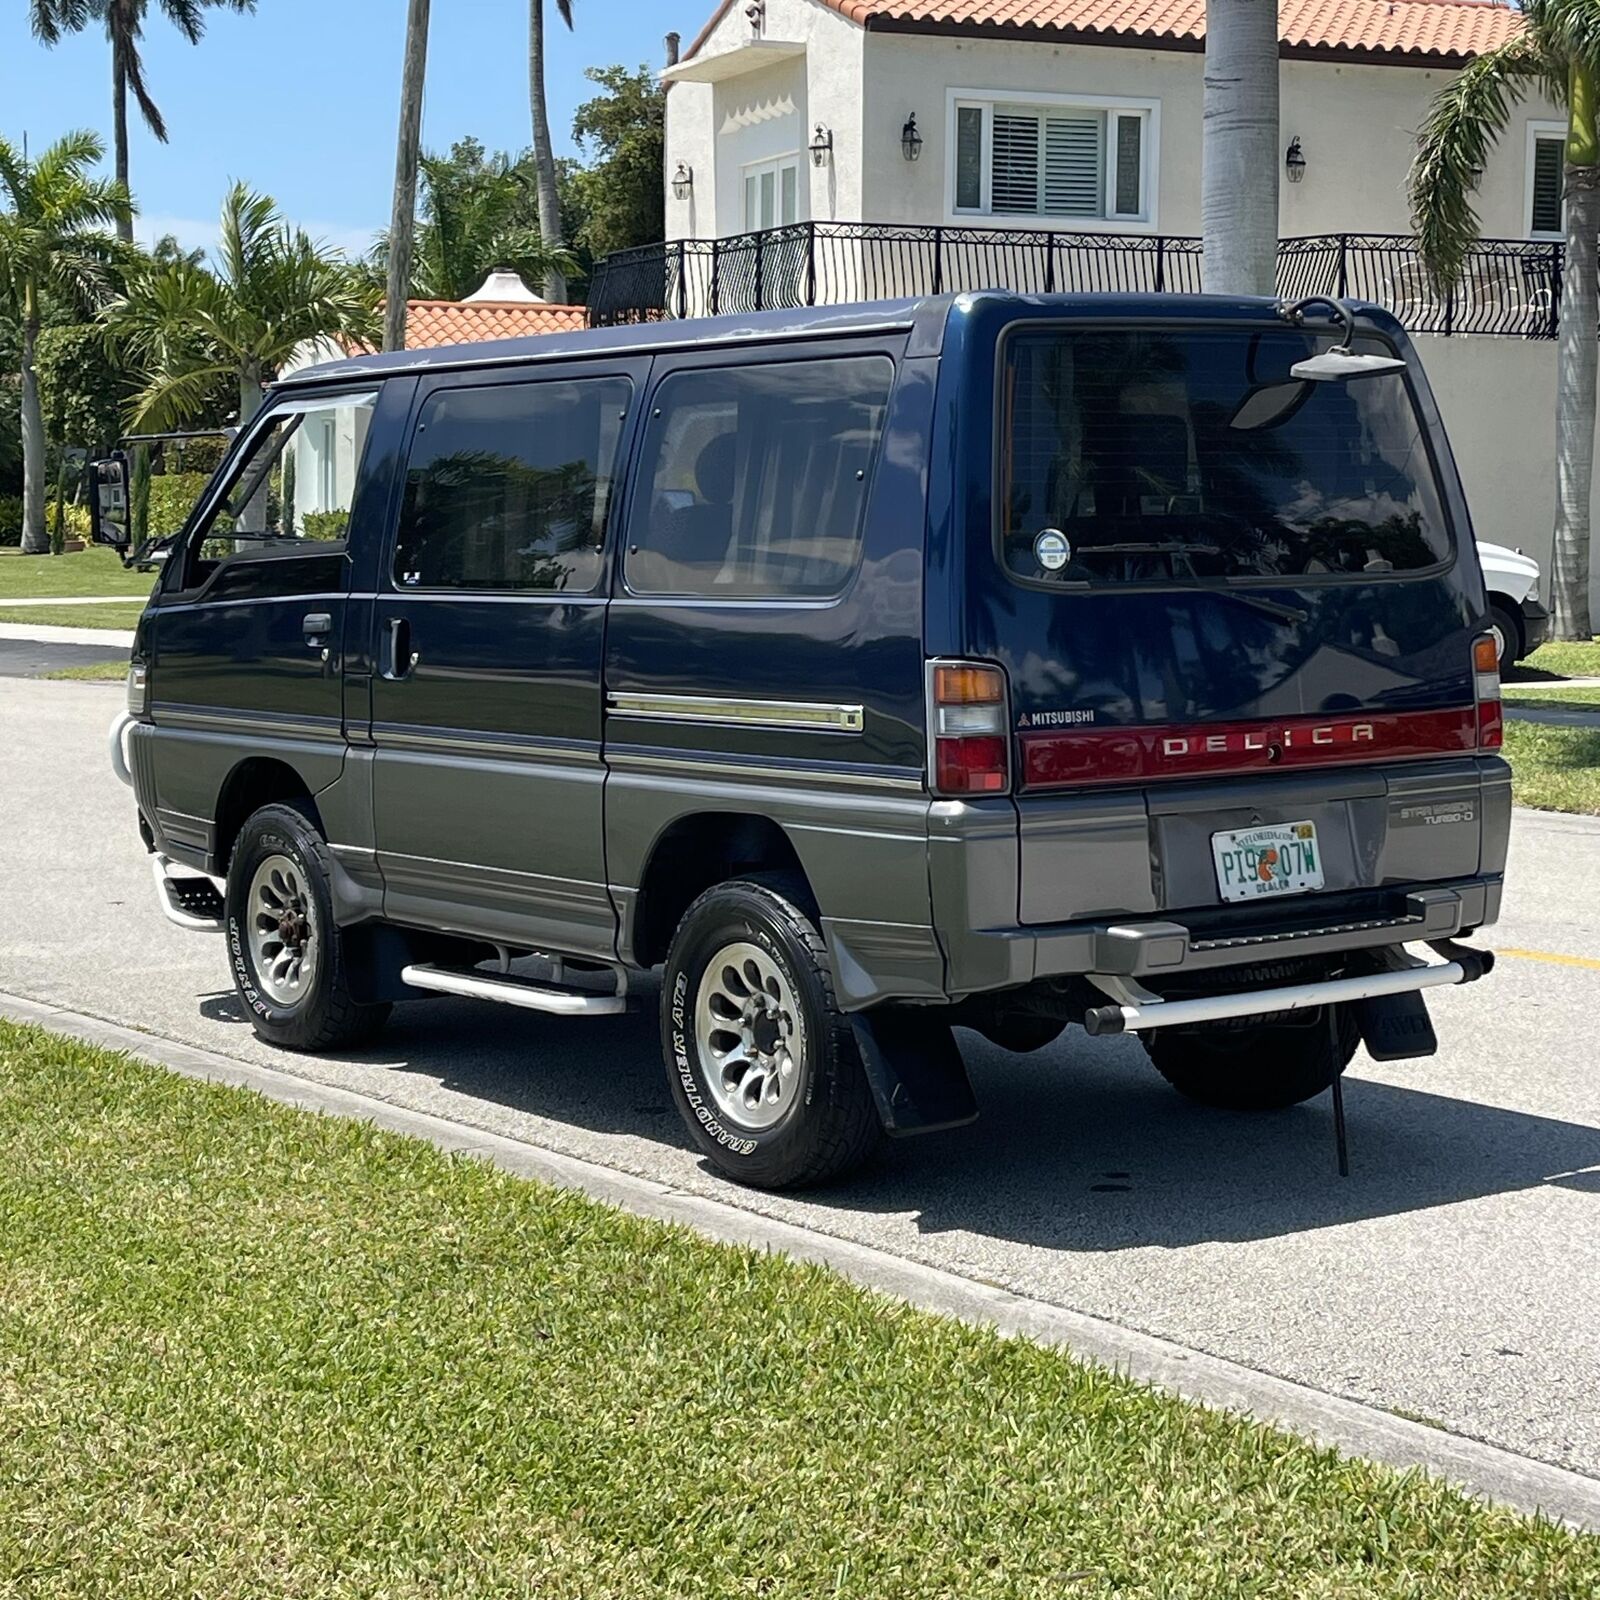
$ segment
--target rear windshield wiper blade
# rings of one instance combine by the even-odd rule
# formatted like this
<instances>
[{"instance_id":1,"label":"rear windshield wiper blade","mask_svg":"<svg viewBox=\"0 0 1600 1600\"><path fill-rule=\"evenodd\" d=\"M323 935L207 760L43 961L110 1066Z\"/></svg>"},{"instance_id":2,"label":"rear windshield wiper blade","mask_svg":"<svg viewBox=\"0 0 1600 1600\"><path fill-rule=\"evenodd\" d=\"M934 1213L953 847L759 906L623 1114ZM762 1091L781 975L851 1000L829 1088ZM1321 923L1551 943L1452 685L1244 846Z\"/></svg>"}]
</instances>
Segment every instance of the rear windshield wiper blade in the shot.
<instances>
[{"instance_id":1,"label":"rear windshield wiper blade","mask_svg":"<svg viewBox=\"0 0 1600 1600\"><path fill-rule=\"evenodd\" d=\"M1077 550L1079 556L1086 557L1103 554L1113 555L1134 554L1185 554L1218 555L1222 553L1220 547L1212 544L1186 541L1157 541L1153 542L1124 542L1089 545L1080 545Z\"/></svg>"},{"instance_id":2,"label":"rear windshield wiper blade","mask_svg":"<svg viewBox=\"0 0 1600 1600\"><path fill-rule=\"evenodd\" d=\"M1311 614L1306 609L1260 596L1228 588L1208 589L1209 593L1217 594L1259 611L1283 623L1303 624L1309 620Z\"/></svg>"}]
</instances>

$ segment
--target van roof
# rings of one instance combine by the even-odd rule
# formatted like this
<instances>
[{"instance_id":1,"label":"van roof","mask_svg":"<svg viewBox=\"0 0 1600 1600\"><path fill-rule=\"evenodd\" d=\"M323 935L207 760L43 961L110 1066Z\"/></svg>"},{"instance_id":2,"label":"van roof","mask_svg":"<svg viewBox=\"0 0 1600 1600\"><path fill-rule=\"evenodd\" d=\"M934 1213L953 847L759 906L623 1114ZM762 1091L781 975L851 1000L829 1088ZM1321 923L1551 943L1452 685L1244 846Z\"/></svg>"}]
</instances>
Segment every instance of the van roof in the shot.
<instances>
[{"instance_id":1,"label":"van roof","mask_svg":"<svg viewBox=\"0 0 1600 1600\"><path fill-rule=\"evenodd\" d=\"M905 299L844 306L787 309L627 325L398 352L364 354L311 366L280 380L279 388L310 382L388 376L466 366L484 366L618 354L641 354L670 349L910 330L926 306L947 306L953 295L936 299Z\"/></svg>"},{"instance_id":2,"label":"van roof","mask_svg":"<svg viewBox=\"0 0 1600 1600\"><path fill-rule=\"evenodd\" d=\"M942 349L951 312L974 311L982 304L1003 304L1020 316L1123 317L1145 321L1258 322L1275 316L1281 303L1277 298L1159 293L1090 293L1038 294L987 290L839 306L785 309L646 323L398 352L365 354L309 367L280 380L273 389L464 368L489 367L608 355L636 355L663 351L889 332L913 332L913 354L936 354ZM1394 337L1400 326L1382 307L1350 300L1352 310Z\"/></svg>"}]
</instances>

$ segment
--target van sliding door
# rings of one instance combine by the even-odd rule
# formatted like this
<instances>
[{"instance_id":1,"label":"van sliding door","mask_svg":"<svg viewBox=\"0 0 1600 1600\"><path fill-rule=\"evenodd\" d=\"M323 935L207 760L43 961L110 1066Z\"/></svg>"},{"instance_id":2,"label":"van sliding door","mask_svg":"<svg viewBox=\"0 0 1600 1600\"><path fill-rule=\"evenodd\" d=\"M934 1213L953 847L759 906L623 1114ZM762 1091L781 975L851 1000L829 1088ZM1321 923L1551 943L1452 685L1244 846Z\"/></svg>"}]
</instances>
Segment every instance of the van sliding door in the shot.
<instances>
[{"instance_id":1,"label":"van sliding door","mask_svg":"<svg viewBox=\"0 0 1600 1600\"><path fill-rule=\"evenodd\" d=\"M378 582L374 614L373 725L375 834L388 918L556 952L611 958L616 925L605 881L602 822L601 672L605 617L605 535L647 362L623 359L441 375L419 393L397 530Z\"/></svg>"}]
</instances>

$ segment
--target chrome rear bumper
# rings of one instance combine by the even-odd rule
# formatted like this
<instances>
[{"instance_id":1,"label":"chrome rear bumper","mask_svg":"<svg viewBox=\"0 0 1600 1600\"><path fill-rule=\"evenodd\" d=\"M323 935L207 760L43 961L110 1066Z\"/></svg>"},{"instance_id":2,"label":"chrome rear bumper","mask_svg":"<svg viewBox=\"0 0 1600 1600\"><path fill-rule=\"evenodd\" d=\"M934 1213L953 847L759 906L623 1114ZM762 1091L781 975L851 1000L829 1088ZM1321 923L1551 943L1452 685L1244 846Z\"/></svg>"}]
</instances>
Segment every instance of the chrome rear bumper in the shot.
<instances>
[{"instance_id":1,"label":"chrome rear bumper","mask_svg":"<svg viewBox=\"0 0 1600 1600\"><path fill-rule=\"evenodd\" d=\"M1430 942L1429 949L1447 958L1439 963L1409 958L1406 965L1388 970L1318 982L1167 1001L1127 977L1093 974L1089 980L1118 1003L1089 1009L1084 1016L1084 1029L1092 1035L1136 1032L1317 1008L1473 981L1493 969L1493 954L1441 940Z\"/></svg>"}]
</instances>

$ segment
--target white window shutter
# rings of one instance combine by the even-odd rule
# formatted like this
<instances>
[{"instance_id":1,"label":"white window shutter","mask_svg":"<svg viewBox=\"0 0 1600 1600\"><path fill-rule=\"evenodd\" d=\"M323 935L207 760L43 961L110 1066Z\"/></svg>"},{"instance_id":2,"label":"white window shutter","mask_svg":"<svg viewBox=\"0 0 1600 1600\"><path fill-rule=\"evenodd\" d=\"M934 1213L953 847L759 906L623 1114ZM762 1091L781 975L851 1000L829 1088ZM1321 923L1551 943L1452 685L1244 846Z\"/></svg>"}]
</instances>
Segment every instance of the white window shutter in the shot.
<instances>
[{"instance_id":1,"label":"white window shutter","mask_svg":"<svg viewBox=\"0 0 1600 1600\"><path fill-rule=\"evenodd\" d=\"M992 190L991 209L994 213L1031 214L1040 211L1039 173L1040 169L1040 125L1038 117L1004 112L997 109L993 116Z\"/></svg>"},{"instance_id":2,"label":"white window shutter","mask_svg":"<svg viewBox=\"0 0 1600 1600\"><path fill-rule=\"evenodd\" d=\"M1103 147L1105 118L1099 114L1051 115L1045 120L1043 210L1052 215L1091 217L1102 214L1104 161Z\"/></svg>"}]
</instances>

